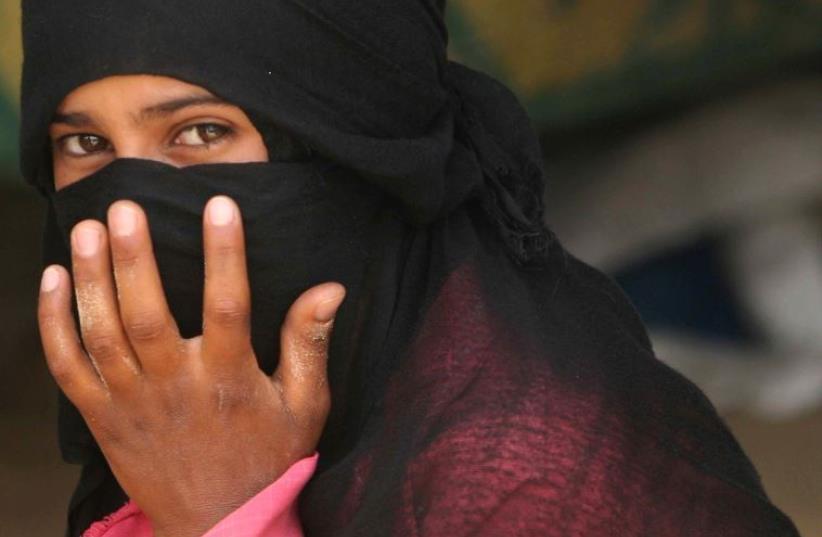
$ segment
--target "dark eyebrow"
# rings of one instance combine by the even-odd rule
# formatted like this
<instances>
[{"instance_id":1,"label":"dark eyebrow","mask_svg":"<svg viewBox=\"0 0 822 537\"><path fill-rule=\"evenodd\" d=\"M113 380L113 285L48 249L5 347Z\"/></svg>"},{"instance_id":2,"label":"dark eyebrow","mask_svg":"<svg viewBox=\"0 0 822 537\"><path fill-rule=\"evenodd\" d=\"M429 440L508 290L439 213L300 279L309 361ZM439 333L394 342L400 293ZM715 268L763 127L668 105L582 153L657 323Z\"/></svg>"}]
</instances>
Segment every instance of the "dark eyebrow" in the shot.
<instances>
[{"instance_id":1,"label":"dark eyebrow","mask_svg":"<svg viewBox=\"0 0 822 537\"><path fill-rule=\"evenodd\" d=\"M57 123L64 124L75 127L84 127L92 125L94 123L88 115L83 113L71 113L65 114L55 113L52 119L52 123Z\"/></svg>"},{"instance_id":2,"label":"dark eyebrow","mask_svg":"<svg viewBox=\"0 0 822 537\"><path fill-rule=\"evenodd\" d=\"M138 121L144 121L169 115L184 108L194 106L209 105L231 106L229 103L213 95L193 95L162 102L142 109L139 114ZM52 124L63 124L75 127L87 127L95 124L88 114L81 112L70 112L65 114L55 113L52 119Z\"/></svg>"},{"instance_id":3,"label":"dark eyebrow","mask_svg":"<svg viewBox=\"0 0 822 537\"><path fill-rule=\"evenodd\" d=\"M194 95L183 97L163 102L142 109L140 113L140 120L146 120L169 115L177 111L187 107L210 104L214 105L231 106L230 104L216 96L210 95Z\"/></svg>"}]
</instances>

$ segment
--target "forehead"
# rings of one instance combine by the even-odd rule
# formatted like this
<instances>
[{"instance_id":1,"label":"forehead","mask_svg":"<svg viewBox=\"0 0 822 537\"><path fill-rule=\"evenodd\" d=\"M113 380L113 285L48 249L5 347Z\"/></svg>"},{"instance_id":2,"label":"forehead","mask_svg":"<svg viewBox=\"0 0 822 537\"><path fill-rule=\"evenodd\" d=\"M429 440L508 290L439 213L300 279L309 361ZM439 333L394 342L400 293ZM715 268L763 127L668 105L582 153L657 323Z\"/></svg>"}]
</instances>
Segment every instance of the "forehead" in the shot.
<instances>
[{"instance_id":1,"label":"forehead","mask_svg":"<svg viewBox=\"0 0 822 537\"><path fill-rule=\"evenodd\" d=\"M178 98L182 96L213 96L213 94L203 87L188 83L171 77L148 75L125 75L123 76L112 76L86 83L76 88L64 97L59 108L64 108L78 103L87 104L99 99L110 101L125 97L127 102L125 104L165 98Z\"/></svg>"},{"instance_id":2,"label":"forehead","mask_svg":"<svg viewBox=\"0 0 822 537\"><path fill-rule=\"evenodd\" d=\"M169 77L146 75L129 75L108 77L79 86L65 97L56 110L51 122L79 126L83 126L102 116L128 116L136 122L142 122L170 115L179 110L194 106L214 105L232 106L204 88Z\"/></svg>"}]
</instances>

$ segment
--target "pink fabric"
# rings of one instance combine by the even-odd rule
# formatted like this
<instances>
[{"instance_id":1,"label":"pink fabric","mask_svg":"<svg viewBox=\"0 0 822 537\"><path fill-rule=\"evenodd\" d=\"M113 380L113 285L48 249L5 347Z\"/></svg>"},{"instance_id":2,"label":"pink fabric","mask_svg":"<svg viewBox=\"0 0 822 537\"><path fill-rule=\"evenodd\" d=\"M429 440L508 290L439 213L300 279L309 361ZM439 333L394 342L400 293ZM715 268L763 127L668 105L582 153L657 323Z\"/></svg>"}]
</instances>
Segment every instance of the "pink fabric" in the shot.
<instances>
[{"instance_id":1,"label":"pink fabric","mask_svg":"<svg viewBox=\"0 0 822 537\"><path fill-rule=\"evenodd\" d=\"M279 479L221 521L202 537L299 537L303 535L296 508L296 501L303 488L315 471L318 454L295 463ZM153 531L149 520L133 502L129 502L119 510L102 520L95 523L83 533L83 537L153 537Z\"/></svg>"},{"instance_id":2,"label":"pink fabric","mask_svg":"<svg viewBox=\"0 0 822 537\"><path fill-rule=\"evenodd\" d=\"M96 522L84 532L83 537L123 537L127 536L142 537L149 537L154 535L149 521L136 505L132 501L128 503L111 515L100 521Z\"/></svg>"}]
</instances>

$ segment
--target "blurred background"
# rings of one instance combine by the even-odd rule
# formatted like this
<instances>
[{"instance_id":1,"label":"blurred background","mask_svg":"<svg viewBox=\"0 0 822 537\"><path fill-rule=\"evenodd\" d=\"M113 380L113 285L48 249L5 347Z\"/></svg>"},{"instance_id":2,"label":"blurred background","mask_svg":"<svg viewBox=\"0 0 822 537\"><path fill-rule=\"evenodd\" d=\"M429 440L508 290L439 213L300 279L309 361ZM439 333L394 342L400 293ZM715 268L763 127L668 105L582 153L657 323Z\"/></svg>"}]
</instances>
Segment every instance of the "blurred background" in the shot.
<instances>
[{"instance_id":1,"label":"blurred background","mask_svg":"<svg viewBox=\"0 0 822 537\"><path fill-rule=\"evenodd\" d=\"M615 277L633 299L650 328L658 356L699 384L719 409L758 468L771 499L793 518L804 537L822 536L822 0L450 0L448 17L452 57L504 80L521 98L541 135L550 178L546 195L548 223L573 253ZM20 71L19 0L0 0L0 367L0 537L60 535L65 507L77 470L60 463L55 437L56 391L44 368L35 323L42 202L20 179L16 161L17 98Z\"/></svg>"}]
</instances>

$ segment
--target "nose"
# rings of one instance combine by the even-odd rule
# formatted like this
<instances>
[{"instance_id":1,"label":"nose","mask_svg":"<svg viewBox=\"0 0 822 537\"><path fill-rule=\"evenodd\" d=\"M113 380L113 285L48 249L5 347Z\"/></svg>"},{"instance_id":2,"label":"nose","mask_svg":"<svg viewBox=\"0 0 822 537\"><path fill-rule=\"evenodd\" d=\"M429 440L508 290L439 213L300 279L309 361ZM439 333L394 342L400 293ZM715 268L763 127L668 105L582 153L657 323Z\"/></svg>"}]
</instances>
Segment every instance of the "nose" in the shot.
<instances>
[{"instance_id":1,"label":"nose","mask_svg":"<svg viewBox=\"0 0 822 537\"><path fill-rule=\"evenodd\" d=\"M165 156L158 150L148 144L143 144L132 141L128 143L115 144L115 158L120 159L134 159L153 160L162 162L166 162Z\"/></svg>"}]
</instances>

